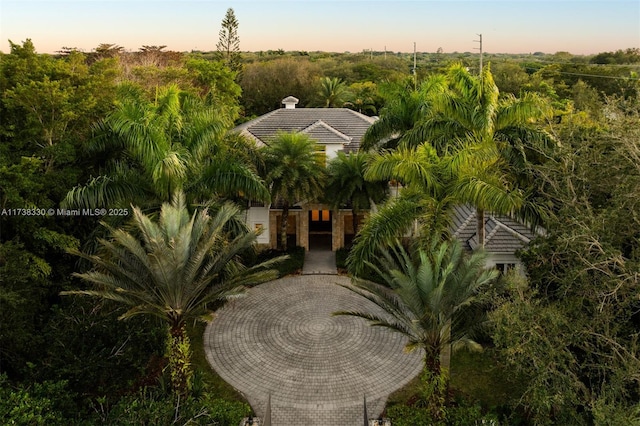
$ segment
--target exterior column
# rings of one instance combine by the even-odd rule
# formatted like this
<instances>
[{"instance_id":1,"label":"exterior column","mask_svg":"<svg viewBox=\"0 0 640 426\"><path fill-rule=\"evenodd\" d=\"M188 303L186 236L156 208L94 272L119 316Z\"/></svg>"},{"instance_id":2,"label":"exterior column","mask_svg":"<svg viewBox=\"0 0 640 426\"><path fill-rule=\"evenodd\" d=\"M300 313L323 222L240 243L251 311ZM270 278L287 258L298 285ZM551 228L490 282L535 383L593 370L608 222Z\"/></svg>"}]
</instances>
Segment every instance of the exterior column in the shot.
<instances>
[{"instance_id":1,"label":"exterior column","mask_svg":"<svg viewBox=\"0 0 640 426\"><path fill-rule=\"evenodd\" d=\"M278 241L278 231L277 220L278 214L273 211L269 211L269 247L276 250Z\"/></svg>"},{"instance_id":2,"label":"exterior column","mask_svg":"<svg viewBox=\"0 0 640 426\"><path fill-rule=\"evenodd\" d=\"M332 219L332 250L335 251L343 247L344 245L344 215L342 211L334 212Z\"/></svg>"},{"instance_id":3,"label":"exterior column","mask_svg":"<svg viewBox=\"0 0 640 426\"><path fill-rule=\"evenodd\" d=\"M298 245L305 248L306 252L309 250L309 211L304 208L298 214L298 218L297 225L298 223L297 235Z\"/></svg>"}]
</instances>

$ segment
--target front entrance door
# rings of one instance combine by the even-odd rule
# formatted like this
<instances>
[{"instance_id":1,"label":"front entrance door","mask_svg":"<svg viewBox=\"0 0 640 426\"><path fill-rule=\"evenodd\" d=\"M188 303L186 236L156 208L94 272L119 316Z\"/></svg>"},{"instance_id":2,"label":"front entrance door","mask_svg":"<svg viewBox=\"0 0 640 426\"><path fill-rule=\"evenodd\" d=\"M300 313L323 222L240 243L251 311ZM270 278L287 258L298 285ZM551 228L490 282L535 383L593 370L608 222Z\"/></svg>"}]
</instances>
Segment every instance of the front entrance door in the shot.
<instances>
[{"instance_id":1,"label":"front entrance door","mask_svg":"<svg viewBox=\"0 0 640 426\"><path fill-rule=\"evenodd\" d=\"M309 250L332 250L332 210L309 210Z\"/></svg>"}]
</instances>

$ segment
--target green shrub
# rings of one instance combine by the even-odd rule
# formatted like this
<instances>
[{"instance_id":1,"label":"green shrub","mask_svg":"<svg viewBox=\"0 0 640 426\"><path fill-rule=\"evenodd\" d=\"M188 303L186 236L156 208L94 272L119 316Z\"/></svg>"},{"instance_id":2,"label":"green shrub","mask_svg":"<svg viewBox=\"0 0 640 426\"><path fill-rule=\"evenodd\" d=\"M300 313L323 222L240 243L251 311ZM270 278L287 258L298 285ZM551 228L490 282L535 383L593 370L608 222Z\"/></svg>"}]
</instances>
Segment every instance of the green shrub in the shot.
<instances>
[{"instance_id":1,"label":"green shrub","mask_svg":"<svg viewBox=\"0 0 640 426\"><path fill-rule=\"evenodd\" d=\"M285 252L279 250L271 249L260 252L257 257L257 263L263 262L270 259L287 254L289 258L277 264L275 267L278 271L280 277L298 273L302 270L304 263L305 251L304 247L295 246L290 248Z\"/></svg>"},{"instance_id":2,"label":"green shrub","mask_svg":"<svg viewBox=\"0 0 640 426\"><path fill-rule=\"evenodd\" d=\"M395 426L435 426L436 424L431 417L427 408L413 407L402 405L397 405L387 409L387 416L391 419L391 423Z\"/></svg>"},{"instance_id":3,"label":"green shrub","mask_svg":"<svg viewBox=\"0 0 640 426\"><path fill-rule=\"evenodd\" d=\"M108 413L102 420L103 424L118 426L133 425L158 425L181 424L200 425L237 426L243 418L251 414L251 408L244 403L212 398L208 395L198 398L189 397L185 400L178 400L173 396L158 389L143 389L136 394L123 397Z\"/></svg>"},{"instance_id":4,"label":"green shrub","mask_svg":"<svg viewBox=\"0 0 640 426\"><path fill-rule=\"evenodd\" d=\"M215 399L206 402L205 406L209 413L210 419L215 421L217 425L226 426L226 425L233 426L238 425L243 418L249 416L252 412L250 406L244 403L233 401L229 401L221 399Z\"/></svg>"},{"instance_id":5,"label":"green shrub","mask_svg":"<svg viewBox=\"0 0 640 426\"><path fill-rule=\"evenodd\" d=\"M370 267L367 265L363 267L363 271L358 275L358 278L378 283L387 286L386 281L381 277ZM348 269L347 258L350 252L350 247L344 247L336 250L336 265L339 270L345 271Z\"/></svg>"},{"instance_id":6,"label":"green shrub","mask_svg":"<svg viewBox=\"0 0 640 426\"><path fill-rule=\"evenodd\" d=\"M397 405L387 409L387 416L391 419L391 423L395 426L499 426L500 424L494 414L483 414L481 407L478 405L469 406L465 405L445 408L446 413L443 419L437 421L432 418L428 408L403 405Z\"/></svg>"},{"instance_id":7,"label":"green shrub","mask_svg":"<svg viewBox=\"0 0 640 426\"><path fill-rule=\"evenodd\" d=\"M339 249L335 252L336 258L336 267L340 270L345 270L347 269L347 265L346 260L349 253L349 249L347 247L343 247Z\"/></svg>"},{"instance_id":8,"label":"green shrub","mask_svg":"<svg viewBox=\"0 0 640 426\"><path fill-rule=\"evenodd\" d=\"M42 361L32 370L29 379L34 382L67 380L69 389L82 398L109 395L119 395L132 391L140 381L155 381L147 378L149 363L153 360L163 356L166 333L166 326L154 318L136 317L126 321L119 321L118 317L126 310L109 304L100 304L96 306L93 300L78 297L63 300L60 305L53 308L51 318L43 332L50 344L42 354Z\"/></svg>"},{"instance_id":9,"label":"green shrub","mask_svg":"<svg viewBox=\"0 0 640 426\"><path fill-rule=\"evenodd\" d=\"M66 381L37 383L28 388L20 387L13 388L8 382L6 375L0 375L0 417L2 424L11 425L66 425L71 423L65 416L63 411L68 411L69 407L74 405L68 391Z\"/></svg>"}]
</instances>

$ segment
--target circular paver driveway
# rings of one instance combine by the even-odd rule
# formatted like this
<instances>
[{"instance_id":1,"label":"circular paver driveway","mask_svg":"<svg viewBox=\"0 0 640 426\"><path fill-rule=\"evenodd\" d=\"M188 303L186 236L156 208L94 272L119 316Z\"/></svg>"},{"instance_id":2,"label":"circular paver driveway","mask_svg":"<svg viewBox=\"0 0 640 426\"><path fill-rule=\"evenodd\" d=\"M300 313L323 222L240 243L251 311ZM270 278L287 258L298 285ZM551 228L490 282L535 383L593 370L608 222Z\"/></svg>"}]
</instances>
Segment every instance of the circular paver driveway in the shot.
<instances>
[{"instance_id":1,"label":"circular paver driveway","mask_svg":"<svg viewBox=\"0 0 640 426\"><path fill-rule=\"evenodd\" d=\"M362 403L363 394L370 400L382 398L382 403L391 392L405 384L419 373L421 366L421 352L403 353L406 341L402 336L380 327L372 327L363 319L346 316L330 316L336 310L353 310L379 312L371 302L336 284L349 284L348 277L320 275L289 277L261 285L248 291L247 295L226 305L205 330L205 344L208 360L220 376L248 397L250 401L264 400L269 393L279 406L291 406L299 409L338 408Z\"/></svg>"}]
</instances>

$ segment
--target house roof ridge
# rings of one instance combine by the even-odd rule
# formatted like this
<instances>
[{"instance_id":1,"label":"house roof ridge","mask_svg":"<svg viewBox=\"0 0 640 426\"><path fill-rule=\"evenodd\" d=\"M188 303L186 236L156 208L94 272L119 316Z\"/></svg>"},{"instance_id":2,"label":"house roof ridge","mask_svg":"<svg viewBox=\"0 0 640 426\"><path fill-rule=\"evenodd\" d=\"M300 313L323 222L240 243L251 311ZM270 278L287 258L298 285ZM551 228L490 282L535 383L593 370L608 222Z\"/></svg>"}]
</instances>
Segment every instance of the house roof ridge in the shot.
<instances>
[{"instance_id":1,"label":"house roof ridge","mask_svg":"<svg viewBox=\"0 0 640 426\"><path fill-rule=\"evenodd\" d=\"M490 218L496 222L496 226L487 237L485 241L488 241L497 233L499 228L501 228L505 230L511 234L515 237L521 240L526 243L528 243L532 240L509 226L498 219L494 215L490 215Z\"/></svg>"},{"instance_id":2,"label":"house roof ridge","mask_svg":"<svg viewBox=\"0 0 640 426\"><path fill-rule=\"evenodd\" d=\"M299 132L303 133L307 133L320 126L332 132L348 143L350 143L353 139L353 138L341 132L325 122L321 119L319 119Z\"/></svg>"},{"instance_id":3,"label":"house roof ridge","mask_svg":"<svg viewBox=\"0 0 640 426\"><path fill-rule=\"evenodd\" d=\"M277 114L281 110L285 108L279 108L274 110L273 110L246 122L236 126L234 130L239 130L240 134L251 136L254 140L265 143L256 135L250 130L253 127L266 119L271 117L273 115Z\"/></svg>"},{"instance_id":4,"label":"house roof ridge","mask_svg":"<svg viewBox=\"0 0 640 426\"><path fill-rule=\"evenodd\" d=\"M370 123L373 123L377 121L377 118L374 118L361 113L357 111L353 110L349 108L344 108L344 107L340 109L344 109L347 110L351 113L357 117L366 121Z\"/></svg>"},{"instance_id":5,"label":"house roof ridge","mask_svg":"<svg viewBox=\"0 0 640 426\"><path fill-rule=\"evenodd\" d=\"M465 219L454 233L454 236L457 237L459 236L460 232L466 228L469 224L471 220L475 217L475 212L472 212L472 214L469 214L466 219Z\"/></svg>"}]
</instances>

